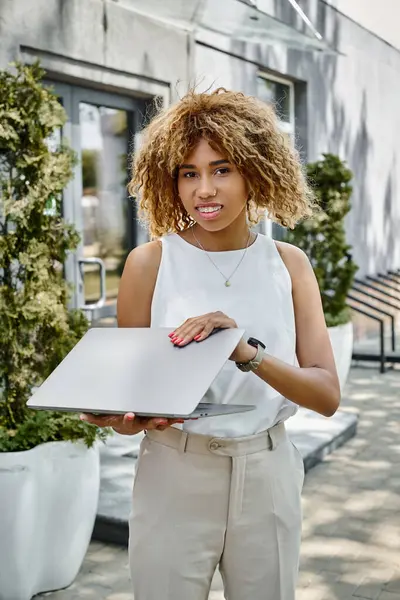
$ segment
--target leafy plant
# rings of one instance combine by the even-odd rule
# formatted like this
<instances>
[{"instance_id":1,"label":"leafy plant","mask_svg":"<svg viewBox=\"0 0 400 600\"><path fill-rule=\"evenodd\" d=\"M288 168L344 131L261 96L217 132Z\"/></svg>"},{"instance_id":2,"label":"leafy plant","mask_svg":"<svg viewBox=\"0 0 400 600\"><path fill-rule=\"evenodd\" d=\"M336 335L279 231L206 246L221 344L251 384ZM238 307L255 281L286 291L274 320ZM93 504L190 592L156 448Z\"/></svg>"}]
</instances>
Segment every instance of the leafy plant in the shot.
<instances>
[{"instance_id":1,"label":"leafy plant","mask_svg":"<svg viewBox=\"0 0 400 600\"><path fill-rule=\"evenodd\" d=\"M25 407L33 388L43 381L79 340L88 328L88 322L81 311L68 311L70 289L63 277L63 266L69 252L74 251L79 243L79 237L73 226L64 222L62 215L62 191L72 177L76 157L69 147L57 139L67 116L54 93L43 86L42 80L44 73L38 63L29 67L18 63L13 71L0 71L0 360L0 452L26 450L46 441L82 439L90 447L97 437L104 438L106 434L79 420L78 415L49 412L35 412Z\"/></svg>"},{"instance_id":2,"label":"leafy plant","mask_svg":"<svg viewBox=\"0 0 400 600\"><path fill-rule=\"evenodd\" d=\"M323 154L323 160L308 164L307 169L308 178L313 186L319 208L311 219L306 220L297 225L294 230L288 231L285 240L301 248L308 256L313 267L320 289L326 322L328 327L344 324L351 320L351 314L346 302L347 294L352 285L355 274L358 268L352 259L351 246L347 244L344 224L344 220L351 207L350 200L352 189L350 183L352 179L352 173L340 158L331 154Z\"/></svg>"}]
</instances>

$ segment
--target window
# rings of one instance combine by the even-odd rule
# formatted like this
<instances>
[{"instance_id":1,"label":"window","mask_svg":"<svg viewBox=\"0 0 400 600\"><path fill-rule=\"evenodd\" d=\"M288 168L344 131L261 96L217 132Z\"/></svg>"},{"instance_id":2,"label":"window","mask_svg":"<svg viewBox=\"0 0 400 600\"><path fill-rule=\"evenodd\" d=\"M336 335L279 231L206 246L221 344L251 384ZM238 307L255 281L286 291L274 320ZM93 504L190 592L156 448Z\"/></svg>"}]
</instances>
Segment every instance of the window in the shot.
<instances>
[{"instance_id":1,"label":"window","mask_svg":"<svg viewBox=\"0 0 400 600\"><path fill-rule=\"evenodd\" d=\"M266 103L273 104L277 112L280 122L281 129L292 137L294 134L294 86L292 82L261 73L257 77L257 97Z\"/></svg>"},{"instance_id":2,"label":"window","mask_svg":"<svg viewBox=\"0 0 400 600\"><path fill-rule=\"evenodd\" d=\"M74 170L74 178L63 194L63 212L66 220L73 223L81 238L77 252L69 256L65 268L66 279L74 285L74 295L72 305L80 307L84 306L97 313L96 319L107 318L114 315L119 282L126 256L136 244L139 227L136 220L135 204L127 194L126 187L128 175L128 154L132 146L132 138L137 131L146 108L145 100L67 84L58 83L53 86L64 106L68 117L62 132L76 153L79 161ZM49 139L49 145L55 145L58 139ZM50 211L54 208L49 205L45 209Z\"/></svg>"},{"instance_id":3,"label":"window","mask_svg":"<svg viewBox=\"0 0 400 600\"><path fill-rule=\"evenodd\" d=\"M286 80L260 72L257 78L257 97L263 101L274 106L278 116L281 131L290 138L292 144L294 144L295 125L294 106L294 86L293 82ZM284 238L285 234L285 229L279 225L270 221L267 216L262 224L261 230L270 235L275 239L280 240Z\"/></svg>"},{"instance_id":4,"label":"window","mask_svg":"<svg viewBox=\"0 0 400 600\"><path fill-rule=\"evenodd\" d=\"M113 299L117 297L119 278L129 249L129 232L130 222L126 197L126 184L128 165L128 150L130 138L128 111L100 106L85 102L79 102L79 111L82 181L82 196L81 201L83 254L84 258L99 257L104 261L106 269L106 299ZM97 300L99 293L99 280L96 266L90 265L85 267L85 302L90 303Z\"/></svg>"}]
</instances>

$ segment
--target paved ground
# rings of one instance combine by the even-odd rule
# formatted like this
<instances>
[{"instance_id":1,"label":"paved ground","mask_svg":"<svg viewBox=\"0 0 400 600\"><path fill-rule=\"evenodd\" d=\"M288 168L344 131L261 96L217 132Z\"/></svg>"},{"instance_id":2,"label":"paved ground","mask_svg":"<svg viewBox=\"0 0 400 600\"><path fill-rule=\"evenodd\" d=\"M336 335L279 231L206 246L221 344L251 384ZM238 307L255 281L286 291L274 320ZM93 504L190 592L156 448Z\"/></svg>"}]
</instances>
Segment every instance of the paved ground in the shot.
<instances>
[{"instance_id":1,"label":"paved ground","mask_svg":"<svg viewBox=\"0 0 400 600\"><path fill-rule=\"evenodd\" d=\"M342 409L360 414L358 435L307 474L304 489L304 529L300 575L297 600L348 600L352 599L385 600L400 600L400 370L378 375L376 369L353 369L346 393L347 400ZM36 597L54 600L133 600L129 587L126 550L93 542L77 581L67 590ZM223 600L222 586L217 574L209 600Z\"/></svg>"}]
</instances>

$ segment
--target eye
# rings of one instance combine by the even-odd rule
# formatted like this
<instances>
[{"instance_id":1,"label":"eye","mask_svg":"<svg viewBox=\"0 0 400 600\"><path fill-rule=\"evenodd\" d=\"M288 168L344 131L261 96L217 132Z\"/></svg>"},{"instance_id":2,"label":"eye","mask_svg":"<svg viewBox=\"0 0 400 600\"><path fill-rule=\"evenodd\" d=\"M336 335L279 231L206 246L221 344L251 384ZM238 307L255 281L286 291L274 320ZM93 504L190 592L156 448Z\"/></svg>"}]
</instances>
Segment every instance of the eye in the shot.
<instances>
[{"instance_id":1,"label":"eye","mask_svg":"<svg viewBox=\"0 0 400 600\"><path fill-rule=\"evenodd\" d=\"M217 174L224 175L229 173L230 171L231 170L227 167L221 167L214 172Z\"/></svg>"},{"instance_id":2,"label":"eye","mask_svg":"<svg viewBox=\"0 0 400 600\"><path fill-rule=\"evenodd\" d=\"M187 172L183 174L183 177L186 178L192 178L196 176L197 174L194 172Z\"/></svg>"}]
</instances>

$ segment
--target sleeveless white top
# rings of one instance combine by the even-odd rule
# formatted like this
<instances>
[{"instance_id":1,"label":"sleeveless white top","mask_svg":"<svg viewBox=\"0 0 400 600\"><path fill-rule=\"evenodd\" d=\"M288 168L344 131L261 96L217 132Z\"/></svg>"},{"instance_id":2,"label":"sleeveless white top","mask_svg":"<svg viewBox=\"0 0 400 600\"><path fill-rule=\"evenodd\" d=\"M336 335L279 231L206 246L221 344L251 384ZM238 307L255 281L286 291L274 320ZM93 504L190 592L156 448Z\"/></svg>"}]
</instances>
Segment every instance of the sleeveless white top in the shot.
<instances>
[{"instance_id":1,"label":"sleeveless white top","mask_svg":"<svg viewBox=\"0 0 400 600\"><path fill-rule=\"evenodd\" d=\"M243 261L232 278L230 287L225 286L223 277L213 265L204 251L188 243L175 233L162 237L162 256L152 302L151 327L178 327L188 318L220 310L235 320L239 328L245 329L247 337L253 336L265 343L267 353L291 365L296 365L295 345L296 341L294 312L291 290L291 277L272 239L260 234L248 249ZM186 431L217 437L240 437L258 433L292 416L297 410L298 406L286 399L270 386L253 373L242 373L232 361L228 361L202 400L206 402L246 404L257 405L255 410L234 415L219 416L190 421L181 426ZM243 250L210 253L214 261L227 277L233 272L242 255Z\"/></svg>"}]
</instances>

